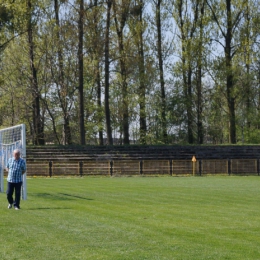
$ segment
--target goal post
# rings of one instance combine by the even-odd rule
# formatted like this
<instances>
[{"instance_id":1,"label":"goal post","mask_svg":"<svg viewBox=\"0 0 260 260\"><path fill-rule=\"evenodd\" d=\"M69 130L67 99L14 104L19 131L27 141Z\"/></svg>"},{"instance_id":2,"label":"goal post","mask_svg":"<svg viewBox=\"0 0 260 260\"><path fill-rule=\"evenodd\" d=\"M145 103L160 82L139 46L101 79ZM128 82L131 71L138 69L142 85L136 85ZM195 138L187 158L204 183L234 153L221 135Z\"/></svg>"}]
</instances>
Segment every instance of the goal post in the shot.
<instances>
[{"instance_id":1,"label":"goal post","mask_svg":"<svg viewBox=\"0 0 260 260\"><path fill-rule=\"evenodd\" d=\"M26 131L25 124L21 124L11 127L5 128L0 130L0 192L4 192L4 170L7 164L9 158L13 157L13 152L15 149L19 149L21 153L21 157L26 161ZM22 199L25 200L27 199L27 192L26 173L23 174L22 195Z\"/></svg>"}]
</instances>

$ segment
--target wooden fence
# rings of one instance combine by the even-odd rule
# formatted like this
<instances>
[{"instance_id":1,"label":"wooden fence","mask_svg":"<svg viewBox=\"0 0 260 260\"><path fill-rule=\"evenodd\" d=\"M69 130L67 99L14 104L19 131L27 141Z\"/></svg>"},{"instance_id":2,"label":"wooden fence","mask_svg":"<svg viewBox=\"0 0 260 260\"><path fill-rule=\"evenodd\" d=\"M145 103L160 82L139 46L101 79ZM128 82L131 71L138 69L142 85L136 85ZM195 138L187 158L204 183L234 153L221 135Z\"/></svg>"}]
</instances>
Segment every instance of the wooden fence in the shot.
<instances>
[{"instance_id":1,"label":"wooden fence","mask_svg":"<svg viewBox=\"0 0 260 260\"><path fill-rule=\"evenodd\" d=\"M104 175L112 176L151 175L187 176L192 175L199 176L216 174L229 175L259 175L259 159L234 159L230 160L221 159L217 160L199 160L195 161L187 160L111 160L90 160L78 161L80 160L70 161L27 161L27 176L79 176Z\"/></svg>"}]
</instances>

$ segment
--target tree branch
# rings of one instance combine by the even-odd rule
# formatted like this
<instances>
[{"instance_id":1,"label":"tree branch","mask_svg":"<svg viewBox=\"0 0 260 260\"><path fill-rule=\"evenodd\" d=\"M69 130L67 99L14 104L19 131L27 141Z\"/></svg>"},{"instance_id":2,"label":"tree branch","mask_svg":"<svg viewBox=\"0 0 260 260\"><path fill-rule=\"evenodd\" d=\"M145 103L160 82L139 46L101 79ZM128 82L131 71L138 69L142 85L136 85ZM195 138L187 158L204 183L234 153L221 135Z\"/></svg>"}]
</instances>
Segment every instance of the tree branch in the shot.
<instances>
[{"instance_id":1,"label":"tree branch","mask_svg":"<svg viewBox=\"0 0 260 260\"><path fill-rule=\"evenodd\" d=\"M0 51L4 50L11 41L17 37L22 35L28 31L27 29L26 31L22 32L21 33L14 36L9 39L4 43L0 45Z\"/></svg>"},{"instance_id":2,"label":"tree branch","mask_svg":"<svg viewBox=\"0 0 260 260\"><path fill-rule=\"evenodd\" d=\"M209 3L208 0L206 0L206 2L212 12L214 19L216 22L224 38L225 36L226 38L226 35L224 31L222 29L220 25L216 15L212 7Z\"/></svg>"}]
</instances>

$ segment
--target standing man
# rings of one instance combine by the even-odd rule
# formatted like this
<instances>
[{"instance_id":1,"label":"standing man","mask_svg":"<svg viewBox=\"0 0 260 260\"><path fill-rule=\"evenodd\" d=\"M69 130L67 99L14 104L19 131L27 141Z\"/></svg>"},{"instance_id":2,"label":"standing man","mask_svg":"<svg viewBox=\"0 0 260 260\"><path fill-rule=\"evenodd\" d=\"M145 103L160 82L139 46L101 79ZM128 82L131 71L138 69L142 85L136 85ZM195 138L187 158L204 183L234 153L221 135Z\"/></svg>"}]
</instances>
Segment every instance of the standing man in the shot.
<instances>
[{"instance_id":1,"label":"standing man","mask_svg":"<svg viewBox=\"0 0 260 260\"><path fill-rule=\"evenodd\" d=\"M6 194L7 192L7 199L9 203L8 208L9 209L11 209L13 204L16 210L20 210L21 185L22 187L22 176L25 172L26 170L26 166L25 161L21 158L20 157L20 151L16 148L13 152L13 158L9 159L6 167L8 172L7 183L7 189ZM13 200L13 195L15 189L15 200Z\"/></svg>"}]
</instances>

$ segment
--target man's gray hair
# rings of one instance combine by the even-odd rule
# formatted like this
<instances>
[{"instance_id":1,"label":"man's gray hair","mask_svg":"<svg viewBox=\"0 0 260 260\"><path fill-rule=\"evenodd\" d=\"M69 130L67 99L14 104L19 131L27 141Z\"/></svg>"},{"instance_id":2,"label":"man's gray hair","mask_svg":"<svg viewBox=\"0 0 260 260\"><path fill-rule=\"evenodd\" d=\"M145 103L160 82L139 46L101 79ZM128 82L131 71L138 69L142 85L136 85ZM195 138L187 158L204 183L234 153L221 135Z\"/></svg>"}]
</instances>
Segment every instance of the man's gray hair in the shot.
<instances>
[{"instance_id":1,"label":"man's gray hair","mask_svg":"<svg viewBox=\"0 0 260 260\"><path fill-rule=\"evenodd\" d=\"M21 153L19 149L15 149L13 152L13 153L17 153L21 154Z\"/></svg>"}]
</instances>

